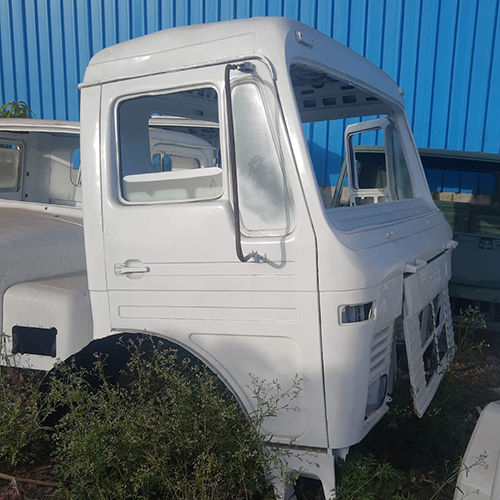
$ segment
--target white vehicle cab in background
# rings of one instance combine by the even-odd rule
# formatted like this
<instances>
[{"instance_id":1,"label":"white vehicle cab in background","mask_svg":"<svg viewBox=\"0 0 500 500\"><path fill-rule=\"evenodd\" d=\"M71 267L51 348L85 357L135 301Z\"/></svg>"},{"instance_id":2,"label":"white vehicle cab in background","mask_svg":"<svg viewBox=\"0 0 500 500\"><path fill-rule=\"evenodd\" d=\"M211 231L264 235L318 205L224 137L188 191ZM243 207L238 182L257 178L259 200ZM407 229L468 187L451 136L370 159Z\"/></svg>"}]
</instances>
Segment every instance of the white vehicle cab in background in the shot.
<instances>
[{"instance_id":1,"label":"white vehicle cab in background","mask_svg":"<svg viewBox=\"0 0 500 500\"><path fill-rule=\"evenodd\" d=\"M81 189L79 163L79 137L80 127L78 122L68 122L48 120L24 119L10 119L0 119L0 199L32 202L44 205L73 206L81 206Z\"/></svg>"},{"instance_id":2,"label":"white vehicle cab in background","mask_svg":"<svg viewBox=\"0 0 500 500\"><path fill-rule=\"evenodd\" d=\"M58 337L58 357L64 358L85 346L92 338L92 324L88 289L85 271L82 200L79 163L79 123L29 119L10 119L0 119L0 294L2 298L0 310L0 323L2 327L2 347L0 355L10 355L2 361L29 367L48 370L53 366L56 350L56 332L63 330L75 333Z\"/></svg>"},{"instance_id":3,"label":"white vehicle cab in background","mask_svg":"<svg viewBox=\"0 0 500 500\"><path fill-rule=\"evenodd\" d=\"M420 416L429 405L452 355L454 346L447 288L450 275L451 229L431 198L405 112L400 89L385 73L351 50L303 24L283 18L256 18L166 30L106 48L91 59L82 84L81 133L85 250L93 327L93 348L100 349L124 332L155 336L190 352L218 375L248 413L256 407L250 385L252 373L262 380L278 379L284 388L298 377L302 385L294 410L266 420L264 428L276 442L290 447L289 466L321 481L327 498L335 488L334 458L346 456L349 447L362 439L387 411L394 370L395 338L405 339L415 410ZM333 140L345 141L349 165L349 206L329 209L324 205L303 128L326 123ZM59 339L79 335L72 327L57 329L55 349L48 354L51 323L39 321L22 336L13 331L12 321L3 323L3 334L18 363L40 367L59 356ZM384 146L385 161L376 183L360 181L354 146L364 134L376 134ZM311 460L299 460L302 451L313 452ZM172 134L165 140L157 136L159 128ZM14 326L24 326L18 317Z\"/></svg>"},{"instance_id":4,"label":"white vehicle cab in background","mask_svg":"<svg viewBox=\"0 0 500 500\"><path fill-rule=\"evenodd\" d=\"M3 297L3 306L0 310L0 320L3 315L4 353L15 354L9 362L22 367L49 370L57 359L64 359L81 349L92 340L92 319L86 273L84 250L80 158L80 123L30 119L0 119L0 247L2 254L0 261L0 291ZM197 121L181 122L172 118L167 122L174 130L164 130L165 120L152 118L151 149L153 163L161 161L172 170L197 166L213 167L215 149L206 141L181 131L197 125ZM62 335L57 332L75 332Z\"/></svg>"}]
</instances>

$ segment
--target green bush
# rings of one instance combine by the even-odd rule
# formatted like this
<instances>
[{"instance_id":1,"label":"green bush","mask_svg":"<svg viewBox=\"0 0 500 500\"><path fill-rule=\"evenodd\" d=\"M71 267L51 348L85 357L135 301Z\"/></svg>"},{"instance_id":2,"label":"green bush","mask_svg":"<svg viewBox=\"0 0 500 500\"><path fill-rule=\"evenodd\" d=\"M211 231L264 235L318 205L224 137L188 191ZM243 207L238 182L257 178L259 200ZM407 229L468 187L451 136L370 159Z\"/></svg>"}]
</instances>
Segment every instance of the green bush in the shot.
<instances>
[{"instance_id":1,"label":"green bush","mask_svg":"<svg viewBox=\"0 0 500 500\"><path fill-rule=\"evenodd\" d=\"M63 368L52 381L49 396L52 401L65 401L67 411L55 427L54 442L55 475L64 486L59 492L63 498L144 499L154 498L189 499L215 499L264 498L270 488L265 474L272 458L252 422L245 416L236 400L209 370L187 359L179 360L175 350L156 348L148 354L140 347L129 345L130 360L120 375L118 383L111 383L104 375L105 360L98 357L90 373ZM92 388L90 375L99 382L98 389Z\"/></svg>"},{"instance_id":2,"label":"green bush","mask_svg":"<svg viewBox=\"0 0 500 500\"><path fill-rule=\"evenodd\" d=\"M389 463L376 458L372 455L356 455L351 457L340 465L338 469L339 476L338 481L337 496L338 500L378 500L383 499L390 500L415 499L411 494L402 492L406 479L405 474L395 468Z\"/></svg>"},{"instance_id":3,"label":"green bush","mask_svg":"<svg viewBox=\"0 0 500 500\"><path fill-rule=\"evenodd\" d=\"M26 102L22 101L13 101L3 104L0 108L0 118L31 118L33 114L31 109Z\"/></svg>"},{"instance_id":4,"label":"green bush","mask_svg":"<svg viewBox=\"0 0 500 500\"><path fill-rule=\"evenodd\" d=\"M1 367L0 372L0 464L9 467L13 467L29 463L38 455L47 444L47 430L42 423L47 409L39 403L39 380L33 372L22 372L14 368Z\"/></svg>"},{"instance_id":5,"label":"green bush","mask_svg":"<svg viewBox=\"0 0 500 500\"><path fill-rule=\"evenodd\" d=\"M456 346L455 364L452 368L456 368L457 364L466 364L472 365L476 363L480 360L483 350L486 345L484 340L478 341L474 338L474 333L479 330L484 330L486 327L486 322L484 314L476 307L470 305L464 310L460 310L460 313L455 322L454 327Z\"/></svg>"}]
</instances>

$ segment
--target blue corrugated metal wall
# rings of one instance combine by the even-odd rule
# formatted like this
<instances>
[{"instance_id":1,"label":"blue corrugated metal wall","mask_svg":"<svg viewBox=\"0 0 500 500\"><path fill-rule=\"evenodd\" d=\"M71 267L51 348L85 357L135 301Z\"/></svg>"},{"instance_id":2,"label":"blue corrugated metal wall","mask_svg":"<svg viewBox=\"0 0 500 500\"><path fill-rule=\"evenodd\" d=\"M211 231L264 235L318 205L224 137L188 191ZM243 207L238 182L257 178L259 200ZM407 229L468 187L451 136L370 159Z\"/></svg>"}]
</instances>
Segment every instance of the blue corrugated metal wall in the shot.
<instances>
[{"instance_id":1,"label":"blue corrugated metal wall","mask_svg":"<svg viewBox=\"0 0 500 500\"><path fill-rule=\"evenodd\" d=\"M296 19L312 26L356 50L389 73L404 89L409 117L419 146L500 152L500 35L499 0L186 0L0 0L0 101L26 100L39 118L79 120L79 103L77 85L82 79L86 65L92 55L103 47L161 29L182 25L256 16L280 15Z\"/></svg>"}]
</instances>

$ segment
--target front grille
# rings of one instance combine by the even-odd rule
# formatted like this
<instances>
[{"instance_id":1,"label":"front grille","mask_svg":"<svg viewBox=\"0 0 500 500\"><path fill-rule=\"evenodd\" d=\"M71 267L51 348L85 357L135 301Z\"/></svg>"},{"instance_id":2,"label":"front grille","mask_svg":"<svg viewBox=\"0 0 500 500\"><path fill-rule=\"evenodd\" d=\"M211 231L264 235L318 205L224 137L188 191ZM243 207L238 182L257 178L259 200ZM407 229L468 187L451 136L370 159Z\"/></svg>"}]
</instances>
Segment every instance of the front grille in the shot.
<instances>
[{"instance_id":1,"label":"front grille","mask_svg":"<svg viewBox=\"0 0 500 500\"><path fill-rule=\"evenodd\" d=\"M392 341L392 335L394 328L392 323L375 334L373 339L371 348L370 371L370 376L369 381L373 380L382 374L388 373L391 359Z\"/></svg>"}]
</instances>

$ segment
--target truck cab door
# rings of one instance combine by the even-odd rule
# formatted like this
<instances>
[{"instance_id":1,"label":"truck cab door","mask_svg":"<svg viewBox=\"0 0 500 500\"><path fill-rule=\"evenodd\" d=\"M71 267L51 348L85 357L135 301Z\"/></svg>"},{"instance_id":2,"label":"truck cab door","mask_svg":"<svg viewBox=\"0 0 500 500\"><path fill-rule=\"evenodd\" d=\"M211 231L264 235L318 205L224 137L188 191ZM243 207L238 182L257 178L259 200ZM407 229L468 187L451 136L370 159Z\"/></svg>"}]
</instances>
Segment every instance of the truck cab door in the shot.
<instances>
[{"instance_id":1,"label":"truck cab door","mask_svg":"<svg viewBox=\"0 0 500 500\"><path fill-rule=\"evenodd\" d=\"M236 235L234 196L228 149L228 112L225 106L225 64L142 77L103 85L101 111L103 240L105 257L105 282L110 325L98 319L95 326L104 334L123 331L150 332L176 342L205 360L230 385L249 410L254 405L250 373L269 381L280 378L284 386L297 375L304 380L299 413L270 431L275 436L298 436L311 444L325 446L326 420L305 425L323 404L322 382L317 283L316 244L275 88L273 74L267 64L256 60L240 68L236 62L230 73L239 212L240 233ZM243 255L253 255L246 262L239 260L234 242L239 235ZM84 189L93 183L84 181Z\"/></svg>"}]
</instances>

